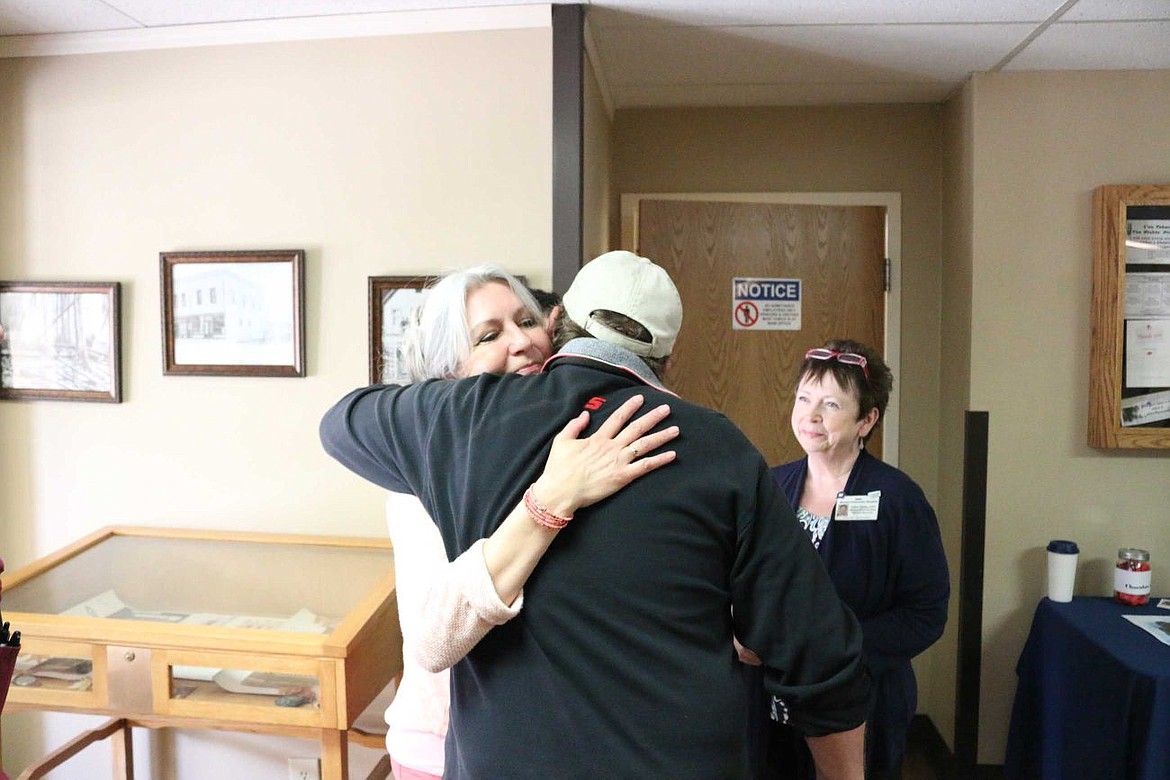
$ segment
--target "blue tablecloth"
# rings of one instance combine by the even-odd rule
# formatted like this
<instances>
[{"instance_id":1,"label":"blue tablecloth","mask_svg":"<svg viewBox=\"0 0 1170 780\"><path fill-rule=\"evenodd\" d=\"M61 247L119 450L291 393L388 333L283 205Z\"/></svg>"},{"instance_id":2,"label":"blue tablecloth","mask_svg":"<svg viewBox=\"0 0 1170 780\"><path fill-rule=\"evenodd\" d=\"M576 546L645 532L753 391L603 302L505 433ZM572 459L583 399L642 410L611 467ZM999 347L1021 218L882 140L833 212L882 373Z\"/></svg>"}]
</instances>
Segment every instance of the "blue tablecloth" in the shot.
<instances>
[{"instance_id":1,"label":"blue tablecloth","mask_svg":"<svg viewBox=\"0 0 1170 780\"><path fill-rule=\"evenodd\" d=\"M1155 608L1156 598L1145 607L1127 607L1107 598L1075 598L1071 603L1056 603L1044 598L1036 609L1031 629L1017 665L1018 684L1012 712L1004 769L1008 780L1154 780L1170 778L1170 647L1121 616L1129 614L1163 615L1170 622L1170 610Z\"/></svg>"}]
</instances>

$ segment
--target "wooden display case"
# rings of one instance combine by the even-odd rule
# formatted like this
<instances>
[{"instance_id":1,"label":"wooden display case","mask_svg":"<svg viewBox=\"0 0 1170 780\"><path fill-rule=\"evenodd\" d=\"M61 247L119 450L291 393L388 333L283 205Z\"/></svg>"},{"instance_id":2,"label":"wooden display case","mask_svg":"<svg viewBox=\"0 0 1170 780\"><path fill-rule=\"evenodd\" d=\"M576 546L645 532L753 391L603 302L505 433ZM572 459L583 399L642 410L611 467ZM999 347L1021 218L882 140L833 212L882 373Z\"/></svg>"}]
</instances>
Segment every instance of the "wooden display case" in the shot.
<instances>
[{"instance_id":1,"label":"wooden display case","mask_svg":"<svg viewBox=\"0 0 1170 780\"><path fill-rule=\"evenodd\" d=\"M389 540L123 527L108 527L3 577L4 617L22 631L22 646L6 707L105 714L119 720L89 740L116 734L115 770L126 772L130 727L217 728L318 739L322 747L322 776L327 780L347 779L349 730L359 715L402 669L392 550Z\"/></svg>"}]
</instances>

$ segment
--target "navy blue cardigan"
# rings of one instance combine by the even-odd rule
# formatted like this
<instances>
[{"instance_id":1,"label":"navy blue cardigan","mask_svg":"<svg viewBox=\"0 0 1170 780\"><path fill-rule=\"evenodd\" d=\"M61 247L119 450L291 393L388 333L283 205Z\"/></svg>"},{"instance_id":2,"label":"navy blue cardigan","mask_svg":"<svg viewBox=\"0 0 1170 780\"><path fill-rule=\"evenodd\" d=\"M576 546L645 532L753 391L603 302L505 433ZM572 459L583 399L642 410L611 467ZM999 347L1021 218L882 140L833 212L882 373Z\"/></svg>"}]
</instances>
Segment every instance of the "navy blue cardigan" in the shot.
<instances>
[{"instance_id":1,"label":"navy blue cardigan","mask_svg":"<svg viewBox=\"0 0 1170 780\"><path fill-rule=\"evenodd\" d=\"M846 496L881 491L877 521L831 521L818 549L842 600L851 608L862 625L864 654L871 671L874 695L867 724L867 762L871 769L887 769L897 764L904 750L906 733L917 706L917 687L910 660L940 638L946 624L950 589L949 572L936 516L920 487L905 473L862 450L845 486ZM807 457L770 470L794 508L799 506L807 472Z\"/></svg>"}]
</instances>

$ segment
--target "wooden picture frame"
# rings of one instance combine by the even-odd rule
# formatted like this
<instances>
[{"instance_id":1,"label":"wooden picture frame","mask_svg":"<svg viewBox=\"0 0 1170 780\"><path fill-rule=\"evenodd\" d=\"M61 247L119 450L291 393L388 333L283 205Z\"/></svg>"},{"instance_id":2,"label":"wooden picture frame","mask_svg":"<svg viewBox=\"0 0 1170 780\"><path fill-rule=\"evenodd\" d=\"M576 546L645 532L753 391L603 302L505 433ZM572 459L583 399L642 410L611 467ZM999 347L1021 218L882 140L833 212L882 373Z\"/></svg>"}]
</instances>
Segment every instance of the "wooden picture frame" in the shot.
<instances>
[{"instance_id":1,"label":"wooden picture frame","mask_svg":"<svg viewBox=\"0 0 1170 780\"><path fill-rule=\"evenodd\" d=\"M409 384L411 379L403 364L402 340L406 333L410 315L424 290L437 282L442 277L421 275L417 276L369 276L368 285L369 336L369 380L371 384ZM516 278L521 284L527 285L527 277L519 274Z\"/></svg>"},{"instance_id":2,"label":"wooden picture frame","mask_svg":"<svg viewBox=\"0 0 1170 780\"><path fill-rule=\"evenodd\" d=\"M305 377L304 292L305 254L303 250L258 250L240 251L160 252L160 286L162 315L163 373L167 375L250 376L259 377Z\"/></svg>"},{"instance_id":3,"label":"wooden picture frame","mask_svg":"<svg viewBox=\"0 0 1170 780\"><path fill-rule=\"evenodd\" d=\"M407 384L411 380L402 363L402 341L409 323L409 317L423 290L436 281L436 276L375 276L368 279L369 341L369 380L371 384Z\"/></svg>"},{"instance_id":4,"label":"wooden picture frame","mask_svg":"<svg viewBox=\"0 0 1170 780\"><path fill-rule=\"evenodd\" d=\"M121 402L121 355L120 282L12 282L0 282L0 400L59 400L116 403Z\"/></svg>"},{"instance_id":5,"label":"wooden picture frame","mask_svg":"<svg viewBox=\"0 0 1170 780\"><path fill-rule=\"evenodd\" d=\"M1170 449L1170 185L1104 185L1093 190L1093 283L1089 398L1088 445L1105 449Z\"/></svg>"}]
</instances>

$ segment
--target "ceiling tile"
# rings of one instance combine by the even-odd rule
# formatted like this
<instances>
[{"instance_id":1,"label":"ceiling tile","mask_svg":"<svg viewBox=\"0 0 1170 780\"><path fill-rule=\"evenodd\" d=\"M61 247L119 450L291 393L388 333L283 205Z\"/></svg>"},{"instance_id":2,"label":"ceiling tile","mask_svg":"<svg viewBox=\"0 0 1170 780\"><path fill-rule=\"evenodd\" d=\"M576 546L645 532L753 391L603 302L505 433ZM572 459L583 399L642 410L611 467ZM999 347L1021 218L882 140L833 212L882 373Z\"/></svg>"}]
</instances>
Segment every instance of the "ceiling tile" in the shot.
<instances>
[{"instance_id":1,"label":"ceiling tile","mask_svg":"<svg viewBox=\"0 0 1170 780\"><path fill-rule=\"evenodd\" d=\"M1098 22L1064 23L1053 25L1046 30L1006 66L1004 70L1047 70L1052 69L1087 70L1170 69L1170 47L1166 44L1170 36L1170 21L1155 22Z\"/></svg>"},{"instance_id":2,"label":"ceiling tile","mask_svg":"<svg viewBox=\"0 0 1170 780\"><path fill-rule=\"evenodd\" d=\"M910 25L704 28L616 28L608 30L598 43L601 62L611 86L634 84L760 84L795 81L876 83L900 81L953 82L964 80L970 72L990 69L1032 31L1032 25Z\"/></svg>"},{"instance_id":3,"label":"ceiling tile","mask_svg":"<svg viewBox=\"0 0 1170 780\"><path fill-rule=\"evenodd\" d=\"M972 72L992 69L1025 40L1030 43L1004 67L1011 69L1170 69L1169 0L930 0L585 0L600 70L618 105L744 105L938 101L952 94ZM543 4L543 0L0 0L0 36L95 32L259 20L371 14L490 6ZM1068 5L1068 10L1055 22L1052 15Z\"/></svg>"},{"instance_id":4,"label":"ceiling tile","mask_svg":"<svg viewBox=\"0 0 1170 780\"><path fill-rule=\"evenodd\" d=\"M151 27L257 20L273 18L293 18L402 11L477 7L493 5L525 5L538 3L542 0L430 0L278 0L199 0L195 2L180 2L152 0L107 0L110 4Z\"/></svg>"},{"instance_id":5,"label":"ceiling tile","mask_svg":"<svg viewBox=\"0 0 1170 780\"><path fill-rule=\"evenodd\" d=\"M699 3L689 0L596 0L589 5L587 13L591 25L603 27L646 24L676 24L710 26L751 25L836 24L903 24L1044 22L1064 4L1064 0L742 0Z\"/></svg>"},{"instance_id":6,"label":"ceiling tile","mask_svg":"<svg viewBox=\"0 0 1170 780\"><path fill-rule=\"evenodd\" d=\"M612 88L611 95L617 108L695 106L745 106L874 104L937 103L946 99L956 87L943 84L919 83L889 83L885 84L826 82L821 83L793 82L788 83L745 85L673 85L657 86L635 85Z\"/></svg>"},{"instance_id":7,"label":"ceiling tile","mask_svg":"<svg viewBox=\"0 0 1170 780\"><path fill-rule=\"evenodd\" d=\"M27 0L0 0L0 35L31 35L113 30L132 28L139 26L134 19L119 12L100 0L70 0L66 2L31 2Z\"/></svg>"},{"instance_id":8,"label":"ceiling tile","mask_svg":"<svg viewBox=\"0 0 1170 780\"><path fill-rule=\"evenodd\" d=\"M1115 0L1080 0L1076 5L1060 18L1060 22L1085 21L1138 20L1165 20L1170 18L1170 4L1165 0L1126 0L1122 2Z\"/></svg>"}]
</instances>

